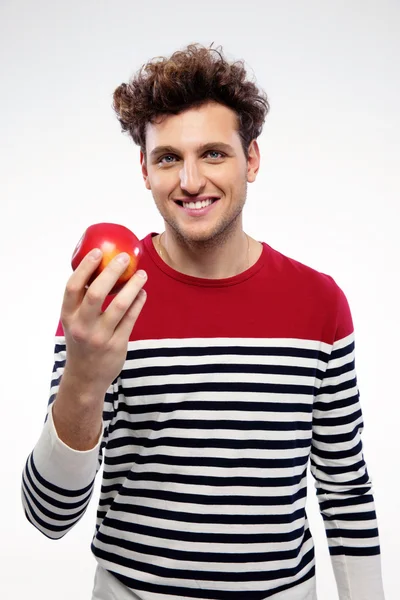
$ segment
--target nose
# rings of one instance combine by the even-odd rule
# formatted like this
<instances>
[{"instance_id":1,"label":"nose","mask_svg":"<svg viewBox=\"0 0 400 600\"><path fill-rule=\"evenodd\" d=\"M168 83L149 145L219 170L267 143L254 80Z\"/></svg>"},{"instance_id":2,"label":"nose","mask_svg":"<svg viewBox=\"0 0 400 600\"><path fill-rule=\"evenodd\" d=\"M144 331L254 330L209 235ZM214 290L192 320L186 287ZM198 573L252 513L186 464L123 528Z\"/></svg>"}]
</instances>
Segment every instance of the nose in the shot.
<instances>
[{"instance_id":1,"label":"nose","mask_svg":"<svg viewBox=\"0 0 400 600\"><path fill-rule=\"evenodd\" d=\"M201 170L195 161L187 161L183 166L180 172L180 177L181 185L182 189L193 195L198 194L200 189L204 188L206 182L205 177Z\"/></svg>"}]
</instances>

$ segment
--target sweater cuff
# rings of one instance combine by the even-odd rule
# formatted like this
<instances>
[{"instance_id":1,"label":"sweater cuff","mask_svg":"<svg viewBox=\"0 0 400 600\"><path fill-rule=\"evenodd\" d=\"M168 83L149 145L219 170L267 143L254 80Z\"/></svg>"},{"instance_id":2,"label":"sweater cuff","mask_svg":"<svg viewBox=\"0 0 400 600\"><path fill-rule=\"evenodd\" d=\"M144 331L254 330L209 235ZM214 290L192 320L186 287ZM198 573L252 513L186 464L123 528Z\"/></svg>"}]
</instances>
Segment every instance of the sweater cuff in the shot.
<instances>
[{"instance_id":1,"label":"sweater cuff","mask_svg":"<svg viewBox=\"0 0 400 600\"><path fill-rule=\"evenodd\" d=\"M381 555L363 556L350 556L338 555L336 556L331 556L331 559L337 584L340 600L385 600L384 593L381 569Z\"/></svg>"},{"instance_id":2,"label":"sweater cuff","mask_svg":"<svg viewBox=\"0 0 400 600\"><path fill-rule=\"evenodd\" d=\"M54 485L64 489L73 490L79 490L86 487L92 483L94 479L100 464L99 459L99 454L104 430L104 426L95 447L89 450L81 451L73 449L67 445L59 438L54 424L52 411L53 407L51 406L40 437L33 451L33 459L36 467L41 476L47 481Z\"/></svg>"}]
</instances>

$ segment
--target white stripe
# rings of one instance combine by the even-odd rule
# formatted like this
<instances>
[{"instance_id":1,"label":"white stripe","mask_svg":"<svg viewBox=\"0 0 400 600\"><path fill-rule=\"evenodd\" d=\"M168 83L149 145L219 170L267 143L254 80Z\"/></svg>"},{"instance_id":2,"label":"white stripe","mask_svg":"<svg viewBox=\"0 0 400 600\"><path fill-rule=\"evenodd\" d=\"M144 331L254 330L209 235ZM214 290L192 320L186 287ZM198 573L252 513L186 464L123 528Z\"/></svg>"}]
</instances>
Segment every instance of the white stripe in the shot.
<instances>
[{"instance_id":1,"label":"white stripe","mask_svg":"<svg viewBox=\"0 0 400 600\"><path fill-rule=\"evenodd\" d=\"M174 483L176 482L168 482L164 484L156 481L147 481L135 480L126 482L127 487L133 487L139 489L145 489L154 490L165 489L172 492L186 494L193 494L206 495L210 497L215 496L242 496L245 498L276 498L278 503L280 498L284 496L290 496L307 488L306 476L296 485L271 487L247 486L214 486ZM105 480L111 484L119 480L115 479ZM121 477L121 481L125 480Z\"/></svg>"}]
</instances>

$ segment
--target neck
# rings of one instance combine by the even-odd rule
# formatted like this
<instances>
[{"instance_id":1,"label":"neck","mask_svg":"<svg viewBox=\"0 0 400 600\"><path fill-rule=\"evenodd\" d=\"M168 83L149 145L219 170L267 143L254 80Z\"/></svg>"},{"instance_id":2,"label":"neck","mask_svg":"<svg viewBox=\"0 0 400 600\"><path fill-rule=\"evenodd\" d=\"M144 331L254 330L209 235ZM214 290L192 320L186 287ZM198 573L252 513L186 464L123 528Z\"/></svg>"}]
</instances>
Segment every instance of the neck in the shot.
<instances>
[{"instance_id":1,"label":"neck","mask_svg":"<svg viewBox=\"0 0 400 600\"><path fill-rule=\"evenodd\" d=\"M194 277L212 279L222 279L235 276L249 268L258 258L262 250L262 245L250 238L242 229L223 240L215 238L206 242L193 242L178 238L167 227L165 232L153 239L155 247L162 260L177 271Z\"/></svg>"}]
</instances>

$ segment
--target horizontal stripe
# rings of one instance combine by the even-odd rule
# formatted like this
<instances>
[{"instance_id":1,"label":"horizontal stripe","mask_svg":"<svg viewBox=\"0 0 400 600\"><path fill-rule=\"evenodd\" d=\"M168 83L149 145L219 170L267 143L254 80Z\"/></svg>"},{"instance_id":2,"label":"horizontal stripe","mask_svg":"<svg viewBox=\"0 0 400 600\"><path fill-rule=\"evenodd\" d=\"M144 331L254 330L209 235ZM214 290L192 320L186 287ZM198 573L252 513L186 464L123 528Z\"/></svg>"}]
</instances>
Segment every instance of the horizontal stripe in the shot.
<instances>
[{"instance_id":1,"label":"horizontal stripe","mask_svg":"<svg viewBox=\"0 0 400 600\"><path fill-rule=\"evenodd\" d=\"M183 523L188 522L204 524L208 524L213 523L221 525L227 524L234 525L253 525L276 524L285 524L292 523L300 519L304 518L304 509L294 511L290 514L267 515L263 514L255 515L250 515L238 514L232 515L226 514L192 513L180 511L165 510L160 508L154 508L147 506L140 506L136 504L129 504L114 500L111 507L113 513L122 512L122 513L148 516L154 518L179 521Z\"/></svg>"},{"instance_id":2,"label":"horizontal stripe","mask_svg":"<svg viewBox=\"0 0 400 600\"><path fill-rule=\"evenodd\" d=\"M370 511L366 512L362 512L344 513L339 513L334 516L324 516L325 520L329 521L330 520L336 520L353 522L360 521L364 521L370 519L376 519L375 511Z\"/></svg>"},{"instance_id":3,"label":"horizontal stripe","mask_svg":"<svg viewBox=\"0 0 400 600\"><path fill-rule=\"evenodd\" d=\"M156 394L189 394L195 392L222 392L241 393L286 394L290 395L297 394L313 397L315 392L315 387L310 385L288 384L280 383L282 384L247 382L232 382L228 381L224 382L216 382L203 381L205 382L193 383L169 384L160 382L159 384L138 386L125 390L125 397L136 396L150 396Z\"/></svg>"},{"instance_id":4,"label":"horizontal stripe","mask_svg":"<svg viewBox=\"0 0 400 600\"><path fill-rule=\"evenodd\" d=\"M359 456L362 451L362 444L360 440L355 446L350 447L346 450L338 451L328 451L322 450L314 444L311 451L313 456L328 460L334 460L336 461L355 456Z\"/></svg>"},{"instance_id":5,"label":"horizontal stripe","mask_svg":"<svg viewBox=\"0 0 400 600\"><path fill-rule=\"evenodd\" d=\"M232 355L237 356L245 355L283 357L305 358L327 362L329 358L329 355L320 350L298 347L260 346L255 346L235 345L230 343L225 346L220 346L211 344L204 346L188 346L168 347L164 346L153 348L143 348L139 350L133 350L128 348L127 357L127 361L135 361L152 358L178 357L219 356L217 355L230 356ZM338 352L336 356L341 356ZM346 350L345 354L349 353Z\"/></svg>"},{"instance_id":6,"label":"horizontal stripe","mask_svg":"<svg viewBox=\"0 0 400 600\"><path fill-rule=\"evenodd\" d=\"M76 502L66 502L58 500L58 494L57 496L44 493L34 481L31 476L28 464L23 474L23 482L26 488L29 486L34 493L36 497L40 498L43 502L47 503L60 511L65 510L72 510L80 508L87 504L89 500L92 493L92 487L86 494L82 499Z\"/></svg>"},{"instance_id":7,"label":"horizontal stripe","mask_svg":"<svg viewBox=\"0 0 400 600\"><path fill-rule=\"evenodd\" d=\"M227 581L231 583L236 582L240 583L251 581L258 581L263 582L295 576L298 571L306 566L314 558L314 552L311 550L303 556L298 566L291 568L283 569L279 569L275 571L255 572L232 572L226 573L218 571L211 572L196 570L167 569L167 568L154 565L148 562L142 562L130 559L114 552L106 551L100 548L95 540L94 545L96 555L112 561L133 570L137 569L144 573L150 573L155 575L160 578L167 577L177 579L182 579L204 581L223 582Z\"/></svg>"},{"instance_id":8,"label":"horizontal stripe","mask_svg":"<svg viewBox=\"0 0 400 600\"><path fill-rule=\"evenodd\" d=\"M267 480L263 477L242 477L244 476L230 477L207 476L201 475L193 476L188 474L184 475L172 473L152 472L132 472L128 469L123 476L134 481L153 481L163 483L175 482L190 485L212 485L217 487L226 486L241 486L268 487L297 486L306 475L306 470L295 477L280 477L270 478ZM104 470L103 475L104 479L112 479L114 475Z\"/></svg>"},{"instance_id":9,"label":"horizontal stripe","mask_svg":"<svg viewBox=\"0 0 400 600\"><path fill-rule=\"evenodd\" d=\"M321 510L325 511L334 508L338 509L339 508L349 507L354 506L355 502L354 496L347 498L332 498L328 500L321 500L320 505ZM371 494L367 494L357 498L356 504L359 505L373 503L373 498Z\"/></svg>"},{"instance_id":10,"label":"horizontal stripe","mask_svg":"<svg viewBox=\"0 0 400 600\"><path fill-rule=\"evenodd\" d=\"M375 538L378 536L378 532L377 528L369 529L352 530L348 529L339 528L335 528L326 532L328 538L352 538L356 539L371 538Z\"/></svg>"},{"instance_id":11,"label":"horizontal stripe","mask_svg":"<svg viewBox=\"0 0 400 600\"><path fill-rule=\"evenodd\" d=\"M170 419L164 422L154 421L139 421L135 422L135 430L149 429L153 431L160 431L164 429L176 428L185 429L226 429L230 430L259 431L279 431L283 430L290 431L302 430L306 431L310 431L312 427L311 421L279 422L249 421L245 422L219 419L210 421L194 419Z\"/></svg>"},{"instance_id":12,"label":"horizontal stripe","mask_svg":"<svg viewBox=\"0 0 400 600\"><path fill-rule=\"evenodd\" d=\"M161 556L178 561L185 561L202 562L206 564L214 562L232 564L236 569L238 564L255 563L273 561L283 561L297 558L302 545L300 545L292 550L281 551L255 552L249 551L244 553L232 552L211 552L207 551L173 550L169 548L159 547L152 545L146 545L124 539L120 537L116 538L100 532L97 537L103 544L111 544L126 548L126 549L147 555ZM302 544L308 541L312 537L308 529L302 539Z\"/></svg>"},{"instance_id":13,"label":"horizontal stripe","mask_svg":"<svg viewBox=\"0 0 400 600\"><path fill-rule=\"evenodd\" d=\"M335 556L343 555L346 556L374 556L380 554L380 546L366 547L352 547L342 545L333 547L330 545L329 550L330 555Z\"/></svg>"},{"instance_id":14,"label":"horizontal stripe","mask_svg":"<svg viewBox=\"0 0 400 600\"><path fill-rule=\"evenodd\" d=\"M276 440L270 439L243 439L245 440L213 438L207 437L206 439L196 438L181 438L162 436L154 438L136 437L132 437L133 432L136 431L134 423L130 423L124 421L119 423L119 427L113 427L113 432L116 433L123 428L128 430L123 436L119 437L114 436L106 445L109 450L120 448L131 445L134 440L134 445L144 449L162 447L209 449L230 449L247 450L251 449L260 450L296 450L302 448L309 448L311 444L311 437L300 439L299 438L284 440L280 439ZM132 433L127 435L130 429Z\"/></svg>"},{"instance_id":15,"label":"horizontal stripe","mask_svg":"<svg viewBox=\"0 0 400 600\"><path fill-rule=\"evenodd\" d=\"M282 469L305 465L308 460L308 456L302 456L285 459L274 458L268 459L248 458L242 457L234 458L212 457L188 457L153 454L149 455L133 454L128 453L123 455L109 456L105 458L104 464L109 465L119 465L127 463L134 463L137 465L149 465L160 464L167 465L205 468L210 467L222 469L233 469L237 468L248 469Z\"/></svg>"},{"instance_id":16,"label":"horizontal stripe","mask_svg":"<svg viewBox=\"0 0 400 600\"><path fill-rule=\"evenodd\" d=\"M281 375L303 377L323 377L323 371L312 366L308 367L301 367L294 365L282 365L270 364L266 365L254 363L227 364L215 362L211 364L191 364L187 365L181 364L177 365L176 363L164 366L150 366L139 368L130 368L124 369L121 379L124 380L128 379L147 378L162 378L172 375L186 375L191 376L201 374L220 374L224 373L245 375L243 374L258 374Z\"/></svg>"},{"instance_id":17,"label":"horizontal stripe","mask_svg":"<svg viewBox=\"0 0 400 600\"><path fill-rule=\"evenodd\" d=\"M232 400L222 402L216 401L194 401L166 402L151 404L129 404L125 402L119 402L118 408L120 412L125 412L129 414L136 415L148 413L167 413L177 411L202 411L223 412L227 411L232 412L258 412L267 414L268 412L277 413L312 413L312 405L309 403L282 402L282 399L278 402L257 402L253 401L249 402L239 402Z\"/></svg>"},{"instance_id":18,"label":"horizontal stripe","mask_svg":"<svg viewBox=\"0 0 400 600\"><path fill-rule=\"evenodd\" d=\"M128 496L134 498L147 498L158 499L167 502L175 502L217 506L222 505L226 508L228 506L276 506L278 502L281 507L283 505L294 505L298 500L306 498L307 488L305 487L290 496L284 496L280 495L279 498L268 496L262 497L258 496L252 497L247 493L241 496L237 495L229 495L221 496L213 494L205 495L181 492L177 493L161 489L141 489L117 486L108 486L102 485L102 496L99 502L101 507L104 501L110 502L107 494L113 491L117 491L121 497Z\"/></svg>"},{"instance_id":19,"label":"horizontal stripe","mask_svg":"<svg viewBox=\"0 0 400 600\"><path fill-rule=\"evenodd\" d=\"M284 539L286 541L296 540L302 537L304 533L304 526L284 534L280 533L267 533L264 531L256 533L241 533L201 532L177 530L170 528L169 520L166 524L169 528L140 524L139 519L133 522L126 519L122 520L107 516L104 522L106 526L120 531L145 535L183 541L192 543L229 544L257 544L282 543Z\"/></svg>"}]
</instances>

